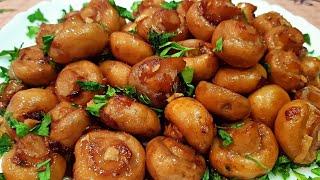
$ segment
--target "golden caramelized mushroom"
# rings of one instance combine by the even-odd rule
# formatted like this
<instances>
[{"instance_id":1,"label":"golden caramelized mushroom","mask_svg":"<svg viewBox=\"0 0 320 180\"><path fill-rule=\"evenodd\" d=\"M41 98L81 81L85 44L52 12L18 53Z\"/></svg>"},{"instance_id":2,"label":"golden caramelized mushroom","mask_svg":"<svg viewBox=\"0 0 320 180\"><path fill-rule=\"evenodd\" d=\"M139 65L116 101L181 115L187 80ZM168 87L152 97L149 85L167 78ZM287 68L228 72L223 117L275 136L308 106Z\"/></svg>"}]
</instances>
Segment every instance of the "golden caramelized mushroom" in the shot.
<instances>
[{"instance_id":1,"label":"golden caramelized mushroom","mask_svg":"<svg viewBox=\"0 0 320 180\"><path fill-rule=\"evenodd\" d=\"M153 56L145 59L141 62L133 66L131 72L129 76L129 84L136 88L137 91L142 94L148 96L152 103L152 106L157 107L164 107L166 104L166 99L174 93L174 89L178 87L179 83L179 79L178 74L185 68L185 63L182 58L171 58L163 59L159 57Z\"/></svg>"},{"instance_id":2,"label":"golden caramelized mushroom","mask_svg":"<svg viewBox=\"0 0 320 180\"><path fill-rule=\"evenodd\" d=\"M86 60L75 62L68 65L60 72L56 81L55 87L55 91L60 101L66 101L75 103L81 105L86 105L86 103L90 101L97 92L83 91L77 82L82 81L86 82L87 81L94 82L102 84L103 80L103 76L98 66Z\"/></svg>"},{"instance_id":3,"label":"golden caramelized mushroom","mask_svg":"<svg viewBox=\"0 0 320 180\"><path fill-rule=\"evenodd\" d=\"M100 24L104 26L108 32L112 32L119 31L122 25L122 19L119 15L118 11L108 2L110 1L102 0L91 0L88 5L83 9L81 11L81 16L84 20L85 22L90 23L95 22Z\"/></svg>"},{"instance_id":4,"label":"golden caramelized mushroom","mask_svg":"<svg viewBox=\"0 0 320 180\"><path fill-rule=\"evenodd\" d=\"M126 96L118 95L113 97L109 100L106 106L101 109L100 113L101 121L108 126L114 129L119 130L135 135L143 137L151 137L157 135L160 131L161 127L160 126L160 121L156 114L153 110L146 106L133 100Z\"/></svg>"},{"instance_id":5,"label":"golden caramelized mushroom","mask_svg":"<svg viewBox=\"0 0 320 180\"><path fill-rule=\"evenodd\" d=\"M211 79L217 70L218 68L218 60L214 55L213 51L212 50L212 45L201 40L193 39L191 39L187 40L178 42L183 46L195 49L189 51L184 55L187 56L183 58L186 63L186 66L191 68L194 70L193 79L194 82L198 82L202 80L207 80Z\"/></svg>"},{"instance_id":6,"label":"golden caramelized mushroom","mask_svg":"<svg viewBox=\"0 0 320 180\"><path fill-rule=\"evenodd\" d=\"M50 152L43 137L38 136L30 134L19 140L9 152L4 155L2 162L2 167L3 173L7 180L37 180L38 178L39 169L36 167L38 163L41 163L47 160L50 160L50 180L61 180L64 176L66 168L66 161L61 155L54 153ZM40 171L44 171L43 167Z\"/></svg>"},{"instance_id":7,"label":"golden caramelized mushroom","mask_svg":"<svg viewBox=\"0 0 320 180\"><path fill-rule=\"evenodd\" d=\"M42 50L39 47L35 46L30 46L32 47L25 48L20 51L19 56L14 62L13 60L11 67L15 77L20 80L24 83L28 85L36 86L47 85L56 78L56 74L55 67L51 64L50 63L51 59L49 57L45 57Z\"/></svg>"},{"instance_id":8,"label":"golden caramelized mushroom","mask_svg":"<svg viewBox=\"0 0 320 180\"><path fill-rule=\"evenodd\" d=\"M156 9L150 16L148 16L137 22L137 33L146 40L148 40L148 36L150 31L152 30L157 32L158 33L175 33L175 35L172 39L172 40L177 41L186 39L188 35L188 30L185 21L184 17L180 16L175 10L160 9Z\"/></svg>"},{"instance_id":9,"label":"golden caramelized mushroom","mask_svg":"<svg viewBox=\"0 0 320 180\"><path fill-rule=\"evenodd\" d=\"M15 94L12 98L6 110L7 112L12 113L12 117L16 119L21 122L23 122L29 126L33 127L36 123L30 123L29 125L29 122L40 121L42 118L42 113L46 113L55 107L58 102L58 101L55 95L49 90L37 88L32 88L34 89L29 89L20 91ZM7 131L11 137L16 137L15 131L9 127L9 126L6 122L6 127Z\"/></svg>"},{"instance_id":10,"label":"golden caramelized mushroom","mask_svg":"<svg viewBox=\"0 0 320 180\"><path fill-rule=\"evenodd\" d=\"M0 94L0 109L5 109L9 103L14 94L15 94L20 91L26 89L26 87L21 81L17 80L10 80L7 85L6 84L4 88Z\"/></svg>"},{"instance_id":11,"label":"golden caramelized mushroom","mask_svg":"<svg viewBox=\"0 0 320 180\"><path fill-rule=\"evenodd\" d=\"M314 86L310 85L303 88L296 92L295 97L297 99L301 99L306 100L308 101L319 109L320 109L320 89Z\"/></svg>"},{"instance_id":12,"label":"golden caramelized mushroom","mask_svg":"<svg viewBox=\"0 0 320 180\"><path fill-rule=\"evenodd\" d=\"M301 50L303 47L304 40L303 35L298 29L286 26L277 26L279 27L275 27L270 30L265 34L265 38L266 44L269 50L270 51L274 49L288 51L292 51L299 55Z\"/></svg>"},{"instance_id":13,"label":"golden caramelized mushroom","mask_svg":"<svg viewBox=\"0 0 320 180\"><path fill-rule=\"evenodd\" d=\"M313 162L316 158L317 151L320 147L319 139L320 123L320 111L316 107L304 100L295 100L288 103L282 107L278 114L275 124L274 131L278 141L281 147L288 157L294 162L300 164L309 164Z\"/></svg>"},{"instance_id":14,"label":"golden caramelized mushroom","mask_svg":"<svg viewBox=\"0 0 320 180\"><path fill-rule=\"evenodd\" d=\"M282 50L274 50L269 52L265 59L266 62L271 73L271 81L288 91L293 90L299 89L299 88L303 87L307 80L303 75L302 69L301 67L301 63L296 55L292 52L286 52Z\"/></svg>"},{"instance_id":15,"label":"golden caramelized mushroom","mask_svg":"<svg viewBox=\"0 0 320 180\"><path fill-rule=\"evenodd\" d=\"M70 103L66 102L62 102L59 104L53 109L48 113L51 115L52 120L50 128L50 138L54 141L58 142L67 147L73 147L73 146L80 137L85 130L89 124L89 118L86 111L82 109L77 107L73 107Z\"/></svg>"},{"instance_id":16,"label":"golden caramelized mushroom","mask_svg":"<svg viewBox=\"0 0 320 180\"><path fill-rule=\"evenodd\" d=\"M146 163L148 171L151 175L153 179L162 180L174 179L189 180L199 180L203 176L206 166L204 158L196 153L193 149L187 146L177 142L170 138L160 136L153 139L147 144L146 153Z\"/></svg>"},{"instance_id":17,"label":"golden caramelized mushroom","mask_svg":"<svg viewBox=\"0 0 320 180\"><path fill-rule=\"evenodd\" d=\"M91 132L82 137L77 143L75 149L75 162L73 171L73 175L76 180L87 179L103 180L110 179L143 180L145 172L145 152L141 144L132 136L128 134L120 132L114 132L101 130Z\"/></svg>"},{"instance_id":18,"label":"golden caramelized mushroom","mask_svg":"<svg viewBox=\"0 0 320 180\"><path fill-rule=\"evenodd\" d=\"M139 6L138 11L139 13L143 13L144 11L149 9L152 8L161 8L161 4L166 1L164 0L143 0Z\"/></svg>"},{"instance_id":19,"label":"golden caramelized mushroom","mask_svg":"<svg viewBox=\"0 0 320 180\"><path fill-rule=\"evenodd\" d=\"M133 65L141 61L147 57L152 56L153 52L152 48L149 44L145 42L138 36L133 35L129 33L121 32L115 32L111 34L110 39L110 44L112 52L113 55L118 59L130 65Z\"/></svg>"},{"instance_id":20,"label":"golden caramelized mushroom","mask_svg":"<svg viewBox=\"0 0 320 180\"><path fill-rule=\"evenodd\" d=\"M235 6L230 1L226 0L204 0L199 2L194 3L189 9L186 15L186 20L189 30L193 36L197 38L205 41L209 41L211 37L216 25L225 20L227 20L241 14L240 9Z\"/></svg>"},{"instance_id":21,"label":"golden caramelized mushroom","mask_svg":"<svg viewBox=\"0 0 320 180\"><path fill-rule=\"evenodd\" d=\"M222 140L217 137L214 140L211 149L209 158L211 166L217 170L220 173L228 178L245 179L253 179L257 177L261 176L269 172L273 167L278 157L278 146L277 141L275 137L270 128L263 124L258 122L252 121L247 121L240 127L236 128L228 127L224 131L229 134L232 139L232 143L228 146L224 146Z\"/></svg>"},{"instance_id":22,"label":"golden caramelized mushroom","mask_svg":"<svg viewBox=\"0 0 320 180\"><path fill-rule=\"evenodd\" d=\"M309 56L302 58L301 65L303 74L307 77L307 79L311 82L316 79L319 78L320 74L320 62L318 58L316 57L307 57Z\"/></svg>"},{"instance_id":23,"label":"golden caramelized mushroom","mask_svg":"<svg viewBox=\"0 0 320 180\"><path fill-rule=\"evenodd\" d=\"M248 116L249 116L251 109L248 99L240 95L222 87L213 84L205 81L201 81L197 86L195 92L195 98L205 106L210 112L215 114L230 121L237 121L243 119Z\"/></svg>"},{"instance_id":24,"label":"golden caramelized mushroom","mask_svg":"<svg viewBox=\"0 0 320 180\"><path fill-rule=\"evenodd\" d=\"M223 68L220 68L217 72L213 80L213 82L219 86L223 87L237 93L242 94L248 94L257 89L267 78L267 73L265 69L259 64L251 68L247 69Z\"/></svg>"},{"instance_id":25,"label":"golden caramelized mushroom","mask_svg":"<svg viewBox=\"0 0 320 180\"><path fill-rule=\"evenodd\" d=\"M195 149L202 153L206 153L209 149L211 145L213 139L216 133L215 125L212 117L202 104L195 100L196 99L186 97L182 97L174 100L169 103L166 107L164 113L167 120L171 123L178 128L178 129L183 135L187 142Z\"/></svg>"},{"instance_id":26,"label":"golden caramelized mushroom","mask_svg":"<svg viewBox=\"0 0 320 180\"><path fill-rule=\"evenodd\" d=\"M217 27L213 34L212 39L212 44L216 49L215 54L225 61L227 63L235 67L244 68L254 67L263 56L265 52L266 48L264 44L263 39L258 33L254 27L243 22L234 20L228 20L220 23ZM222 44L221 50L215 46L217 46L217 41L222 38Z\"/></svg>"},{"instance_id":27,"label":"golden caramelized mushroom","mask_svg":"<svg viewBox=\"0 0 320 180\"><path fill-rule=\"evenodd\" d=\"M274 122L277 116L278 112L282 107L284 105L289 102L290 102L290 98L287 92L279 86L277 85L266 85L253 93L248 97L252 110L251 115L253 119L253 120L261 122L273 129Z\"/></svg>"},{"instance_id":28,"label":"golden caramelized mushroom","mask_svg":"<svg viewBox=\"0 0 320 180\"><path fill-rule=\"evenodd\" d=\"M128 81L129 75L131 71L131 67L128 65L124 63L118 61L114 61L108 60L101 63L99 67L104 77L105 82L110 85L114 87L122 87L122 88L128 85Z\"/></svg>"},{"instance_id":29,"label":"golden caramelized mushroom","mask_svg":"<svg viewBox=\"0 0 320 180\"><path fill-rule=\"evenodd\" d=\"M291 24L283 17L278 13L276 12L271 11L258 16L254 19L253 26L262 34L264 34L270 31L272 28L280 26L284 26L291 27Z\"/></svg>"}]
</instances>

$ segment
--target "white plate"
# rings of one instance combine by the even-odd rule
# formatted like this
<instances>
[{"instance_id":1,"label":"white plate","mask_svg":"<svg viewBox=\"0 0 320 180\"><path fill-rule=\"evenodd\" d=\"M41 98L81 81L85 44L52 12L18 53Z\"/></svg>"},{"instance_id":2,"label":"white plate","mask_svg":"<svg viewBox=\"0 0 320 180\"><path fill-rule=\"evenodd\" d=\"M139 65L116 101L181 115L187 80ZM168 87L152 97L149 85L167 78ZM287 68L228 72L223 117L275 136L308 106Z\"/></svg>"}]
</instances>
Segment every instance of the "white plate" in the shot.
<instances>
[{"instance_id":1,"label":"white plate","mask_svg":"<svg viewBox=\"0 0 320 180\"><path fill-rule=\"evenodd\" d=\"M68 10L70 4L76 10L81 8L84 2L88 2L88 0L53 0L49 1L43 1L34 6L28 10L24 12L18 14L8 23L0 30L0 51L7 49L11 50L14 46L19 47L23 43L23 47L26 47L35 44L34 39L31 39L26 36L27 26L32 25L27 19L28 15L33 13L38 8L43 12L45 17L49 20L50 23L56 23L62 14L62 9ZM293 15L293 14L281 7L277 5L272 5L262 0L233 0L234 3L244 2L248 2L253 4L258 7L256 15L271 11L275 11L281 14L295 27L296 27L305 34L306 33L310 34L311 40L311 46L306 46L310 51L315 50L315 55L320 55L320 31L314 26L301 17ZM131 5L134 0L116 0L117 5L125 7L129 9ZM316 177L308 168L301 168L297 171L304 174L307 176ZM0 58L0 66L8 67L8 61L5 57ZM283 179L280 177L275 177L272 175L268 176L272 179ZM291 175L290 179L298 179L293 175ZM2 171L0 165L0 173Z\"/></svg>"}]
</instances>

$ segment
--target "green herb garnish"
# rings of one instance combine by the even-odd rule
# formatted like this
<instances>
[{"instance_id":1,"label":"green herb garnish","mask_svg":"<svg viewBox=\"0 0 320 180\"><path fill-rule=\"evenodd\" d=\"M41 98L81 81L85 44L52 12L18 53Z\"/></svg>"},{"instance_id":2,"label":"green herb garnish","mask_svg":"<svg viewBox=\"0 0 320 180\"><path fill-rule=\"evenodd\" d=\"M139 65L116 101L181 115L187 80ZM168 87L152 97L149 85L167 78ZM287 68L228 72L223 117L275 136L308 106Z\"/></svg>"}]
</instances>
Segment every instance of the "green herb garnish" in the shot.
<instances>
[{"instance_id":1,"label":"green herb garnish","mask_svg":"<svg viewBox=\"0 0 320 180\"><path fill-rule=\"evenodd\" d=\"M39 31L39 27L37 26L29 26L27 27L28 29L27 36L30 38L34 38L37 34Z\"/></svg>"},{"instance_id":2,"label":"green herb garnish","mask_svg":"<svg viewBox=\"0 0 320 180\"><path fill-rule=\"evenodd\" d=\"M30 22L32 23L36 21L43 22L48 22L48 21L44 16L42 12L41 13L40 9L38 9L32 14L31 14L27 17Z\"/></svg>"},{"instance_id":3,"label":"green herb garnish","mask_svg":"<svg viewBox=\"0 0 320 180\"><path fill-rule=\"evenodd\" d=\"M178 5L182 2L181 1L177 2L173 0L169 2L164 1L161 5L162 8L165 9L169 10L173 10L177 9Z\"/></svg>"},{"instance_id":4,"label":"green herb garnish","mask_svg":"<svg viewBox=\"0 0 320 180\"><path fill-rule=\"evenodd\" d=\"M152 103L149 97L145 95L141 94L138 96L138 100L142 103L146 105L151 105Z\"/></svg>"},{"instance_id":5,"label":"green herb garnish","mask_svg":"<svg viewBox=\"0 0 320 180\"><path fill-rule=\"evenodd\" d=\"M49 52L50 48L55 36L53 35L46 35L42 37L43 45L43 49L42 49L45 55L47 55Z\"/></svg>"},{"instance_id":6,"label":"green herb garnish","mask_svg":"<svg viewBox=\"0 0 320 180\"><path fill-rule=\"evenodd\" d=\"M45 165L45 169L44 171L40 171L38 172L38 176L39 180L50 180L51 175L50 166L50 162L51 160L49 159L45 161L37 164L36 166L38 170L41 170Z\"/></svg>"},{"instance_id":7,"label":"green herb garnish","mask_svg":"<svg viewBox=\"0 0 320 180\"><path fill-rule=\"evenodd\" d=\"M295 170L293 170L295 177L296 175L297 180L308 180L308 178L304 175L300 173Z\"/></svg>"},{"instance_id":8,"label":"green herb garnish","mask_svg":"<svg viewBox=\"0 0 320 180\"><path fill-rule=\"evenodd\" d=\"M222 52L223 48L223 38L221 37L216 41L215 48L212 50L215 52Z\"/></svg>"},{"instance_id":9,"label":"green herb garnish","mask_svg":"<svg viewBox=\"0 0 320 180\"><path fill-rule=\"evenodd\" d=\"M68 11L64 9L62 10L62 14L61 18L58 19L58 23L61 23L65 21L66 19L67 14L74 11L74 9L70 4L69 6L69 13Z\"/></svg>"},{"instance_id":10,"label":"green herb garnish","mask_svg":"<svg viewBox=\"0 0 320 180\"><path fill-rule=\"evenodd\" d=\"M225 147L226 147L233 143L233 139L228 132L222 129L219 129L218 132L218 134L222 141L222 145Z\"/></svg>"},{"instance_id":11,"label":"green herb garnish","mask_svg":"<svg viewBox=\"0 0 320 180\"><path fill-rule=\"evenodd\" d=\"M311 172L318 176L320 176L320 168L319 167L311 169Z\"/></svg>"},{"instance_id":12,"label":"green herb garnish","mask_svg":"<svg viewBox=\"0 0 320 180\"><path fill-rule=\"evenodd\" d=\"M0 79L1 77L4 81L3 85L4 87L2 88L5 88L7 84L8 83L10 78L9 79L8 69L4 67L0 66Z\"/></svg>"},{"instance_id":13,"label":"green herb garnish","mask_svg":"<svg viewBox=\"0 0 320 180\"><path fill-rule=\"evenodd\" d=\"M100 116L100 109L104 106L106 105L106 101L105 103L94 103L88 106L87 106L86 110L92 115L98 117Z\"/></svg>"},{"instance_id":14,"label":"green herb garnish","mask_svg":"<svg viewBox=\"0 0 320 180\"><path fill-rule=\"evenodd\" d=\"M182 72L181 71L181 75L184 85L185 83L186 89L186 95L188 96L192 96L194 92L195 88L193 84L192 83L194 71L193 68L187 67L186 66Z\"/></svg>"},{"instance_id":15,"label":"green herb garnish","mask_svg":"<svg viewBox=\"0 0 320 180\"><path fill-rule=\"evenodd\" d=\"M79 80L75 82L80 86L82 90L87 91L93 91L93 92L105 89L105 85L103 85L99 83L91 81L82 81Z\"/></svg>"},{"instance_id":16,"label":"green herb garnish","mask_svg":"<svg viewBox=\"0 0 320 180\"><path fill-rule=\"evenodd\" d=\"M184 56L186 52L194 49L195 48L191 48L185 47L175 42L168 42L164 44L160 46L159 45L159 49L163 49L160 53L160 57L180 57ZM171 50L178 51L176 52L172 54L172 52L170 55L170 51L173 51Z\"/></svg>"},{"instance_id":17,"label":"green herb garnish","mask_svg":"<svg viewBox=\"0 0 320 180\"><path fill-rule=\"evenodd\" d=\"M31 131L40 136L49 136L49 134L50 130L49 130L51 122L51 116L49 115L44 115L40 124L36 126L29 131Z\"/></svg>"},{"instance_id":18,"label":"green herb garnish","mask_svg":"<svg viewBox=\"0 0 320 180\"><path fill-rule=\"evenodd\" d=\"M115 1L113 0L108 0L111 5L117 10L120 16L127 19L131 21L134 21L135 19L131 12L126 9L126 8L116 5Z\"/></svg>"},{"instance_id":19,"label":"green herb garnish","mask_svg":"<svg viewBox=\"0 0 320 180\"><path fill-rule=\"evenodd\" d=\"M175 35L175 33L159 33L152 29L151 29L148 34L148 39L151 44L156 51L158 55L159 53L160 55L160 49L159 47L164 44L165 44L171 40Z\"/></svg>"},{"instance_id":20,"label":"green herb garnish","mask_svg":"<svg viewBox=\"0 0 320 180\"><path fill-rule=\"evenodd\" d=\"M2 134L2 136L0 138L0 157L5 153L9 151L12 148L13 142L10 138L8 134L4 133L6 134Z\"/></svg>"},{"instance_id":21,"label":"green herb garnish","mask_svg":"<svg viewBox=\"0 0 320 180\"><path fill-rule=\"evenodd\" d=\"M131 7L132 12L137 12L139 8L140 4L141 6L142 1L137 1L133 2L133 3Z\"/></svg>"},{"instance_id":22,"label":"green herb garnish","mask_svg":"<svg viewBox=\"0 0 320 180\"><path fill-rule=\"evenodd\" d=\"M304 42L308 44L309 45L311 45L311 39L309 34L303 34Z\"/></svg>"},{"instance_id":23,"label":"green herb garnish","mask_svg":"<svg viewBox=\"0 0 320 180\"><path fill-rule=\"evenodd\" d=\"M290 176L290 170L298 168L298 166L292 162L291 161L287 156L282 155L280 156L279 156L274 167L273 166L272 173L275 175L281 175L284 180L288 179Z\"/></svg>"},{"instance_id":24,"label":"green herb garnish","mask_svg":"<svg viewBox=\"0 0 320 180\"><path fill-rule=\"evenodd\" d=\"M10 62L11 62L16 59L18 58L21 47L22 49L23 44L24 43L22 43L19 48L15 47L14 48L13 50L4 50L0 52L0 56L10 56L9 61Z\"/></svg>"},{"instance_id":25,"label":"green herb garnish","mask_svg":"<svg viewBox=\"0 0 320 180\"><path fill-rule=\"evenodd\" d=\"M237 122L239 123L235 123L230 126L232 128L233 128L237 129L242 127L245 123L243 122Z\"/></svg>"},{"instance_id":26,"label":"green herb garnish","mask_svg":"<svg viewBox=\"0 0 320 180\"><path fill-rule=\"evenodd\" d=\"M10 113L6 112L4 116L4 117L8 124L10 128L15 129L16 131L17 136L21 138L22 137L23 137L29 133L30 128L25 124L21 122L20 122L12 117L12 113Z\"/></svg>"},{"instance_id":27,"label":"green herb garnish","mask_svg":"<svg viewBox=\"0 0 320 180\"><path fill-rule=\"evenodd\" d=\"M252 161L258 166L263 169L267 171L269 171L269 169L262 163L261 162L250 155L245 155L245 158L251 161Z\"/></svg>"}]
</instances>

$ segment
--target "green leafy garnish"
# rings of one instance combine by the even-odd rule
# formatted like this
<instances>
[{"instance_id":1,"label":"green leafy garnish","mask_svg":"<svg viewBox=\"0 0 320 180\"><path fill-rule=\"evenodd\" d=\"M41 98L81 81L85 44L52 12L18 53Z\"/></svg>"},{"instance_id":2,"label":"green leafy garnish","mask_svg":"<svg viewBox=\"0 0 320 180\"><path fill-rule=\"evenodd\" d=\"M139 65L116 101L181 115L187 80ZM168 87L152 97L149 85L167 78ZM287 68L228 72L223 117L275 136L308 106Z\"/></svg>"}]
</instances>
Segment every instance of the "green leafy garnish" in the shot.
<instances>
[{"instance_id":1,"label":"green leafy garnish","mask_svg":"<svg viewBox=\"0 0 320 180\"><path fill-rule=\"evenodd\" d=\"M51 123L51 116L49 115L44 115L40 124L36 126L31 131L40 136L48 136L50 131L49 132L49 128Z\"/></svg>"},{"instance_id":2,"label":"green leafy garnish","mask_svg":"<svg viewBox=\"0 0 320 180\"><path fill-rule=\"evenodd\" d=\"M103 90L105 87L106 86L99 83L91 81L82 81L79 80L75 82L80 86L82 90L87 91L94 91L92 92L96 91Z\"/></svg>"},{"instance_id":3,"label":"green leafy garnish","mask_svg":"<svg viewBox=\"0 0 320 180\"><path fill-rule=\"evenodd\" d=\"M38 9L32 14L31 14L27 17L30 22L32 23L36 21L43 22L48 22L48 21L44 16L42 12L41 13L40 9Z\"/></svg>"},{"instance_id":4,"label":"green leafy garnish","mask_svg":"<svg viewBox=\"0 0 320 180\"><path fill-rule=\"evenodd\" d=\"M87 106L86 110L92 115L98 117L100 116L100 109L105 105L107 104L105 103L94 103L92 104L88 106Z\"/></svg>"},{"instance_id":5,"label":"green leafy garnish","mask_svg":"<svg viewBox=\"0 0 320 180\"><path fill-rule=\"evenodd\" d=\"M1 77L4 81L4 87L2 88L5 88L7 83L8 83L10 78L9 79L8 69L4 67L0 66L0 79Z\"/></svg>"},{"instance_id":6,"label":"green leafy garnish","mask_svg":"<svg viewBox=\"0 0 320 180\"><path fill-rule=\"evenodd\" d=\"M58 19L58 23L61 23L65 21L66 19L67 14L74 11L74 9L70 4L69 6L69 13L68 11L64 9L62 10L62 14L61 18Z\"/></svg>"},{"instance_id":7,"label":"green leafy garnish","mask_svg":"<svg viewBox=\"0 0 320 180\"><path fill-rule=\"evenodd\" d=\"M82 8L86 8L89 4L90 3L87 2L83 3Z\"/></svg>"},{"instance_id":8,"label":"green leafy garnish","mask_svg":"<svg viewBox=\"0 0 320 180\"><path fill-rule=\"evenodd\" d=\"M4 133L6 134L2 134L2 136L0 138L0 157L5 153L9 151L12 148L13 142L10 138L8 134Z\"/></svg>"},{"instance_id":9,"label":"green leafy garnish","mask_svg":"<svg viewBox=\"0 0 320 180\"><path fill-rule=\"evenodd\" d=\"M184 56L186 52L194 49L195 48L191 48L185 47L175 42L168 42L164 44L160 46L159 45L159 49L163 49L160 53L160 57L180 57ZM173 54L171 53L170 55L171 50L178 51Z\"/></svg>"},{"instance_id":10,"label":"green leafy garnish","mask_svg":"<svg viewBox=\"0 0 320 180\"><path fill-rule=\"evenodd\" d=\"M137 29L135 27L133 30L132 28L129 32L128 30L128 33L133 34L137 34Z\"/></svg>"},{"instance_id":11,"label":"green leafy garnish","mask_svg":"<svg viewBox=\"0 0 320 180\"><path fill-rule=\"evenodd\" d=\"M268 174L265 174L265 175L258 178L256 179L259 180L269 180L269 178Z\"/></svg>"},{"instance_id":12,"label":"green leafy garnish","mask_svg":"<svg viewBox=\"0 0 320 180\"><path fill-rule=\"evenodd\" d=\"M194 92L195 88L193 84L192 83L194 71L193 68L187 67L186 66L182 72L181 71L181 75L184 85L185 83L186 88L186 92L187 96L192 96Z\"/></svg>"},{"instance_id":13,"label":"green leafy garnish","mask_svg":"<svg viewBox=\"0 0 320 180\"><path fill-rule=\"evenodd\" d=\"M210 173L208 168L206 168L205 172L202 178L202 180L209 180L210 178Z\"/></svg>"},{"instance_id":14,"label":"green leafy garnish","mask_svg":"<svg viewBox=\"0 0 320 180\"><path fill-rule=\"evenodd\" d=\"M177 2L173 0L169 2L164 1L161 5L162 8L165 9L169 10L173 10L177 9L178 5L182 2L181 1Z\"/></svg>"},{"instance_id":15,"label":"green leafy garnish","mask_svg":"<svg viewBox=\"0 0 320 180\"><path fill-rule=\"evenodd\" d=\"M216 41L215 48L212 50L215 52L222 52L223 48L223 38L221 37Z\"/></svg>"},{"instance_id":16,"label":"green leafy garnish","mask_svg":"<svg viewBox=\"0 0 320 180\"><path fill-rule=\"evenodd\" d=\"M10 62L11 62L16 59L18 58L21 47L22 49L23 44L24 43L22 43L19 48L15 47L14 48L13 50L4 50L0 52L0 56L8 56L6 55L10 56L9 61Z\"/></svg>"},{"instance_id":17,"label":"green leafy garnish","mask_svg":"<svg viewBox=\"0 0 320 180\"><path fill-rule=\"evenodd\" d=\"M151 29L148 34L148 39L151 44L156 51L158 55L160 50L160 48L159 47L164 44L170 41L175 35L175 33L159 33L152 29Z\"/></svg>"},{"instance_id":18,"label":"green leafy garnish","mask_svg":"<svg viewBox=\"0 0 320 180\"><path fill-rule=\"evenodd\" d=\"M296 175L297 180L308 180L308 178L304 175L300 173L295 170L293 170L295 177Z\"/></svg>"},{"instance_id":19,"label":"green leafy garnish","mask_svg":"<svg viewBox=\"0 0 320 180\"><path fill-rule=\"evenodd\" d=\"M116 89L111 87L112 86L108 86L107 90L105 94L106 95L95 95L93 99L93 103L88 106L87 106L86 110L92 115L98 117L100 116L100 112L101 108L102 108L106 105L108 100L112 97L116 95L117 90Z\"/></svg>"},{"instance_id":20,"label":"green leafy garnish","mask_svg":"<svg viewBox=\"0 0 320 180\"><path fill-rule=\"evenodd\" d=\"M27 36L30 38L34 38L37 34L39 31L39 27L37 26L29 26L27 27L28 29Z\"/></svg>"},{"instance_id":21,"label":"green leafy garnish","mask_svg":"<svg viewBox=\"0 0 320 180\"><path fill-rule=\"evenodd\" d=\"M230 126L232 128L233 128L237 129L242 127L245 123L243 122L237 122L239 123L235 123Z\"/></svg>"},{"instance_id":22,"label":"green leafy garnish","mask_svg":"<svg viewBox=\"0 0 320 180\"><path fill-rule=\"evenodd\" d=\"M218 132L219 137L222 139L222 144L225 148L226 147L233 143L233 139L230 135L229 133L222 129L219 129Z\"/></svg>"},{"instance_id":23,"label":"green leafy garnish","mask_svg":"<svg viewBox=\"0 0 320 180\"><path fill-rule=\"evenodd\" d=\"M245 155L245 158L251 161L252 161L258 166L263 169L267 171L269 171L269 169L262 163L261 162L250 155Z\"/></svg>"},{"instance_id":24,"label":"green leafy garnish","mask_svg":"<svg viewBox=\"0 0 320 180\"><path fill-rule=\"evenodd\" d=\"M320 168L318 167L316 168L311 169L311 172L315 174L316 175L320 176Z\"/></svg>"},{"instance_id":25,"label":"green leafy garnish","mask_svg":"<svg viewBox=\"0 0 320 180\"><path fill-rule=\"evenodd\" d=\"M311 45L311 39L309 34L303 34L304 42L308 44L309 45Z\"/></svg>"},{"instance_id":26,"label":"green leafy garnish","mask_svg":"<svg viewBox=\"0 0 320 180\"><path fill-rule=\"evenodd\" d=\"M12 117L12 113L7 113L9 112L5 113L4 117L8 124L10 128L15 129L16 131L17 136L21 138L22 137L23 137L29 133L30 128L25 124L21 122L20 122Z\"/></svg>"},{"instance_id":27,"label":"green leafy garnish","mask_svg":"<svg viewBox=\"0 0 320 180\"><path fill-rule=\"evenodd\" d=\"M146 105L151 105L152 103L149 97L145 95L141 94L138 96L138 100L142 103Z\"/></svg>"},{"instance_id":28,"label":"green leafy garnish","mask_svg":"<svg viewBox=\"0 0 320 180\"><path fill-rule=\"evenodd\" d=\"M53 41L55 36L53 35L46 35L42 37L43 45L43 49L42 49L45 55L47 55L49 52L52 42Z\"/></svg>"},{"instance_id":29,"label":"green leafy garnish","mask_svg":"<svg viewBox=\"0 0 320 180\"><path fill-rule=\"evenodd\" d=\"M279 156L274 167L273 166L272 173L275 175L281 175L284 180L288 179L290 176L290 170L298 168L298 166L292 162L291 161L287 156L282 155L280 156Z\"/></svg>"},{"instance_id":30,"label":"green leafy garnish","mask_svg":"<svg viewBox=\"0 0 320 180\"><path fill-rule=\"evenodd\" d=\"M320 150L318 150L316 156L315 164L316 163L319 167L320 165Z\"/></svg>"},{"instance_id":31,"label":"green leafy garnish","mask_svg":"<svg viewBox=\"0 0 320 180\"><path fill-rule=\"evenodd\" d=\"M134 21L135 19L131 12L126 9L126 8L116 5L115 1L113 0L108 0L111 5L117 10L120 16L127 19L131 21Z\"/></svg>"},{"instance_id":32,"label":"green leafy garnish","mask_svg":"<svg viewBox=\"0 0 320 180\"><path fill-rule=\"evenodd\" d=\"M221 176L215 171L207 167L205 172L202 178L202 180L221 180L222 178L222 176Z\"/></svg>"},{"instance_id":33,"label":"green leafy garnish","mask_svg":"<svg viewBox=\"0 0 320 180\"><path fill-rule=\"evenodd\" d=\"M50 162L51 160L49 159L45 161L37 164L36 166L38 170L42 170L43 171L39 171L38 173L38 176L39 180L50 180L51 175L50 166ZM43 170L42 169L45 165L45 170Z\"/></svg>"},{"instance_id":34,"label":"green leafy garnish","mask_svg":"<svg viewBox=\"0 0 320 180\"><path fill-rule=\"evenodd\" d=\"M141 3L143 2L141 1L137 1L133 2L133 3L131 7L132 12L137 12Z\"/></svg>"}]
</instances>

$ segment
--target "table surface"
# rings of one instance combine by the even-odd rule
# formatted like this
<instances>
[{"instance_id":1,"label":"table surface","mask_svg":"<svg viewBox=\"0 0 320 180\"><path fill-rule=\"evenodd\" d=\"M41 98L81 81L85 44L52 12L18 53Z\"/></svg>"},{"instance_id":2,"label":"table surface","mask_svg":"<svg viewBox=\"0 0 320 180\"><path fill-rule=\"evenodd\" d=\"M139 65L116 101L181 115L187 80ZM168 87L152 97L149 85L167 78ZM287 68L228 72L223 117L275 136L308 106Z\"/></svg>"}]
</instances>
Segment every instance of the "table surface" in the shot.
<instances>
[{"instance_id":1,"label":"table surface","mask_svg":"<svg viewBox=\"0 0 320 180\"><path fill-rule=\"evenodd\" d=\"M303 17L308 21L320 29L320 0L265 0L273 4L277 4L280 5L296 15L298 15ZM41 1L42 0L0 0L0 28L6 24L13 16L22 11L26 10L37 3Z\"/></svg>"}]
</instances>

